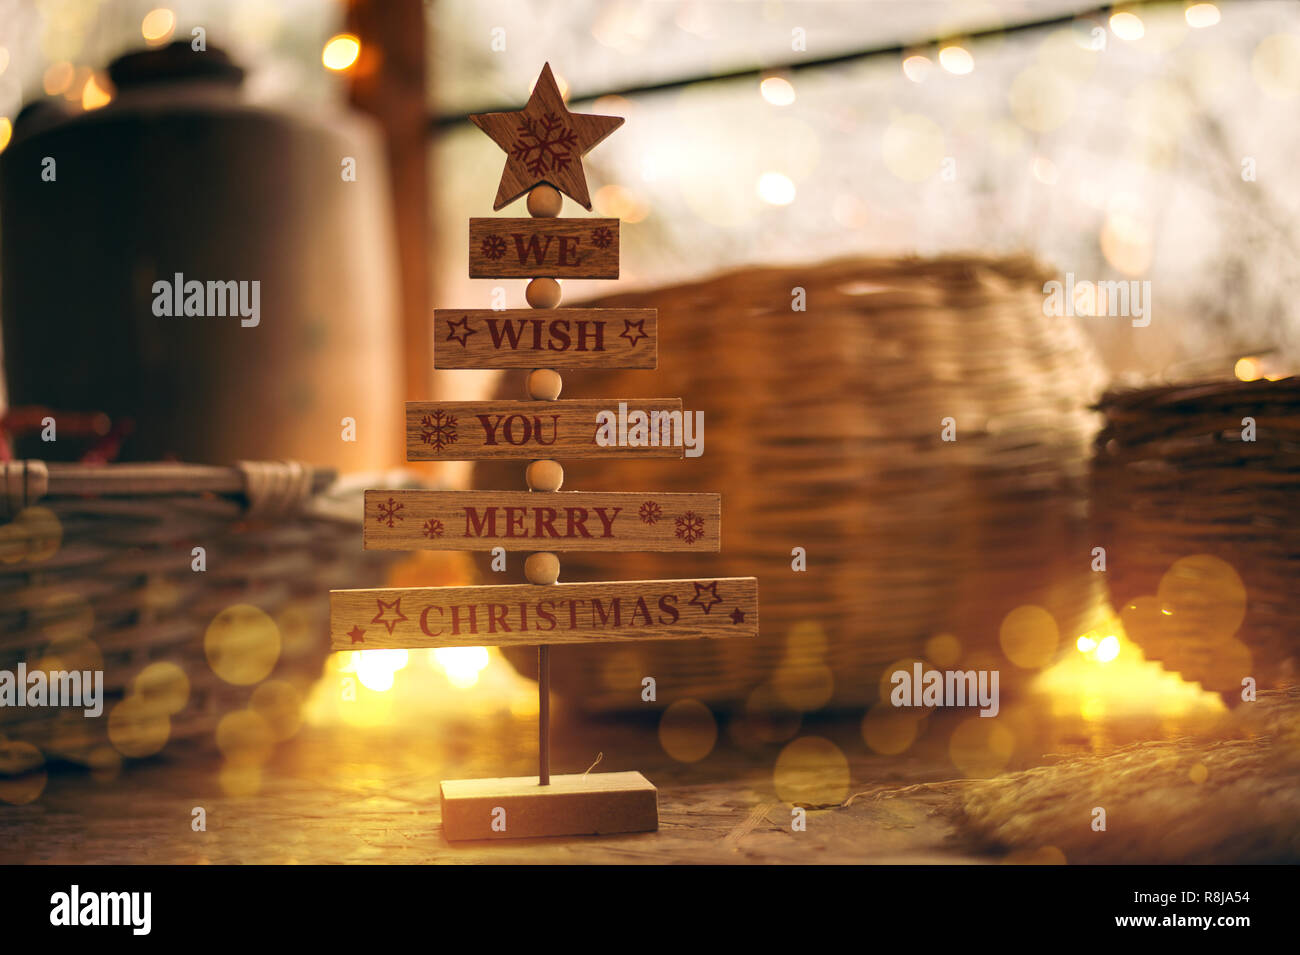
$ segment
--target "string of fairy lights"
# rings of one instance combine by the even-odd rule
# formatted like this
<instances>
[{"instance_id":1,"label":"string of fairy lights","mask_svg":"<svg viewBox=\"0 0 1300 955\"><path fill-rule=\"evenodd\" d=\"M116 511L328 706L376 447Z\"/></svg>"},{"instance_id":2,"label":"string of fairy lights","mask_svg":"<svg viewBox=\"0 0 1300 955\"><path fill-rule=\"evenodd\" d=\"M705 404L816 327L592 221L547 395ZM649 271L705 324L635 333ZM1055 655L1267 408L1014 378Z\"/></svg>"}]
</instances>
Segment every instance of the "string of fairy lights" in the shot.
<instances>
[{"instance_id":1,"label":"string of fairy lights","mask_svg":"<svg viewBox=\"0 0 1300 955\"><path fill-rule=\"evenodd\" d=\"M799 59L763 66L677 77L667 80L565 95L573 103L593 102L606 97L631 97L672 91L703 84L756 81L763 85L774 78L788 84L784 76L834 68L872 59L895 56L909 79L918 80L937 58L940 67L957 76L973 72L975 60L971 49L978 41L1089 23L1100 29L1103 23L1120 39L1130 41L1142 38L1145 29L1141 14L1144 8L1175 6L1170 0L1137 0L1131 3L1102 5L1042 18L966 31L959 35L939 36L909 41L894 41L814 58ZM1218 0L1214 2L1184 2L1185 21L1193 30L1211 27L1221 22L1220 3L1257 2L1261 0ZM435 133L464 124L473 113L509 110L510 104L499 104L464 111L438 114L430 119L430 128ZM331 40L343 44L338 51L354 51L344 70L355 60L358 40L349 34Z\"/></svg>"}]
</instances>

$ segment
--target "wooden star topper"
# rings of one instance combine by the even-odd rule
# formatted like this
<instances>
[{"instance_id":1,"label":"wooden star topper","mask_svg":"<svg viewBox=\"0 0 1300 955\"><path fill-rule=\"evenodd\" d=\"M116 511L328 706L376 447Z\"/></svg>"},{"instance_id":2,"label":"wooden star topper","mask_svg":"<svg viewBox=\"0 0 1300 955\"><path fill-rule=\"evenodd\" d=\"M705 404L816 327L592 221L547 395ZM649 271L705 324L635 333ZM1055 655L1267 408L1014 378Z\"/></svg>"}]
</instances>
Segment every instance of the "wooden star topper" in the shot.
<instances>
[{"instance_id":1,"label":"wooden star topper","mask_svg":"<svg viewBox=\"0 0 1300 955\"><path fill-rule=\"evenodd\" d=\"M548 62L544 67L523 110L471 115L471 121L490 136L508 155L493 209L498 210L526 193L536 185L546 183L569 196L588 210L592 209L581 158L623 123L623 117L572 113L566 108Z\"/></svg>"}]
</instances>

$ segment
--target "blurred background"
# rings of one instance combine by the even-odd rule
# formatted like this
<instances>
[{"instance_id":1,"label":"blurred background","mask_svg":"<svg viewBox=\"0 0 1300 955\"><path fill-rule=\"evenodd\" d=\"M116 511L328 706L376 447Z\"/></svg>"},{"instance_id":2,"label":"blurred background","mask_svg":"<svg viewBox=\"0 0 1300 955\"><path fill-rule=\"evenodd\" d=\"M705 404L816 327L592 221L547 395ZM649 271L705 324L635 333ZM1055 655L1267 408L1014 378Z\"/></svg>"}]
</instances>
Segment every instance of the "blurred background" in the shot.
<instances>
[{"instance_id":1,"label":"blurred background","mask_svg":"<svg viewBox=\"0 0 1300 955\"><path fill-rule=\"evenodd\" d=\"M565 395L681 394L686 408L704 408L709 449L698 462L570 469L566 488L720 489L727 514L723 553L686 562L639 555L565 566L564 580L755 573L762 583L764 636L755 647L560 648L556 684L566 705L591 714L638 709L641 675L659 679L653 749L672 763L706 760L727 727L726 743L767 762L785 799L780 755L812 738L800 726L850 712L851 741L790 758L832 772L855 749L900 755L928 737L922 718L901 718L879 705L881 677L916 658L938 665L1004 667L1012 701L1001 718L931 728L926 754L964 777L1030 765L1049 745L1087 749L1219 724L1244 674L1267 686L1292 678L1300 9L1284 0L1093 5L1084 0L0 0L0 293L11 523L1 533L9 658L50 663L75 647L112 660L122 707L108 743L48 730L33 745L112 775L176 737L169 720L202 700L189 738L216 739L228 794L257 793L272 744L310 725L379 727L450 719L471 749L489 715L513 739L504 758L524 771L537 705L527 659L492 650L369 651L325 657L311 601L329 586L488 582L484 565L437 555L361 567L358 490L364 486L522 486L521 469L405 466L401 442L402 399L516 397L520 382L491 372L434 372L433 307L523 307L525 283L467 279L466 218L488 214L502 167L501 151L466 120L468 113L519 108L548 61L572 109L627 118L584 162L596 214L622 220L622 275L618 283L565 282L565 301L659 307L662 332L659 372L573 375ZM187 464L298 459L321 470L298 485L297 538L252 520L262 493L292 478L247 470L132 474L116 491L53 462ZM150 309L153 282L185 276L262 280L261 322L159 318ZM201 536L177 517L204 510L245 560L226 588L190 598L191 568L132 564L142 548L186 553ZM1082 302L1052 313L1045 283L1138 282L1148 323ZM305 521L329 521L332 577ZM1279 424L1256 444L1239 425L1244 415ZM791 573L792 546L806 546L811 572ZM949 449L939 423L953 415L960 439ZM113 509L86 504L86 495L120 495ZM43 421L60 422L58 442L42 440ZM792 293L806 291L807 312L791 312Z\"/></svg>"}]
</instances>

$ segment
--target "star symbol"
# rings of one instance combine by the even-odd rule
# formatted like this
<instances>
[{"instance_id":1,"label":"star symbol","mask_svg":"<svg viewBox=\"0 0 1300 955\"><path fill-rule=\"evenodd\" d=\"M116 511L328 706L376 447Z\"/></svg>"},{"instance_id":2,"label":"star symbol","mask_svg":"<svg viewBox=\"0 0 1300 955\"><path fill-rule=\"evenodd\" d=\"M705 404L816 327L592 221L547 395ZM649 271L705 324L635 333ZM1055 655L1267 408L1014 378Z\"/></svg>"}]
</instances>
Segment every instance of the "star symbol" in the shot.
<instances>
[{"instance_id":1,"label":"star symbol","mask_svg":"<svg viewBox=\"0 0 1300 955\"><path fill-rule=\"evenodd\" d=\"M402 612L400 608L400 596L390 603L377 598L378 614L369 622L383 624L391 636L397 624L409 619ZM386 616L390 610L396 616L390 617Z\"/></svg>"},{"instance_id":2,"label":"star symbol","mask_svg":"<svg viewBox=\"0 0 1300 955\"><path fill-rule=\"evenodd\" d=\"M744 622L745 615L744 612L737 607L732 612L730 615L731 620L733 624L739 624Z\"/></svg>"},{"instance_id":3,"label":"star symbol","mask_svg":"<svg viewBox=\"0 0 1300 955\"><path fill-rule=\"evenodd\" d=\"M355 625L347 634L350 637L353 644L360 643L364 643L364 636L365 630Z\"/></svg>"},{"instance_id":4,"label":"star symbol","mask_svg":"<svg viewBox=\"0 0 1300 955\"><path fill-rule=\"evenodd\" d=\"M635 321L624 319L625 330L618 336L627 339L634 348L640 339L649 337L644 330L644 319ZM630 334L634 328L636 329L636 334Z\"/></svg>"},{"instance_id":5,"label":"star symbol","mask_svg":"<svg viewBox=\"0 0 1300 955\"><path fill-rule=\"evenodd\" d=\"M468 317L464 316L457 321L447 320L449 331L446 341L457 341L462 347L466 346L468 337L473 334L477 334L477 330L471 330L468 326ZM455 331L458 325L462 328L460 332Z\"/></svg>"},{"instance_id":6,"label":"star symbol","mask_svg":"<svg viewBox=\"0 0 1300 955\"><path fill-rule=\"evenodd\" d=\"M588 210L592 209L581 158L623 123L623 117L570 113L566 107L548 63L544 67L524 108L520 111L473 114L469 119L492 138L508 155L493 208L497 211L541 183L547 183L573 199Z\"/></svg>"},{"instance_id":7,"label":"star symbol","mask_svg":"<svg viewBox=\"0 0 1300 955\"><path fill-rule=\"evenodd\" d=\"M717 591L717 582L715 581L706 585L698 582L692 582L695 589L695 596L687 603L701 607L706 616L710 611L712 606L723 601ZM706 597L705 601L701 601L702 597Z\"/></svg>"}]
</instances>

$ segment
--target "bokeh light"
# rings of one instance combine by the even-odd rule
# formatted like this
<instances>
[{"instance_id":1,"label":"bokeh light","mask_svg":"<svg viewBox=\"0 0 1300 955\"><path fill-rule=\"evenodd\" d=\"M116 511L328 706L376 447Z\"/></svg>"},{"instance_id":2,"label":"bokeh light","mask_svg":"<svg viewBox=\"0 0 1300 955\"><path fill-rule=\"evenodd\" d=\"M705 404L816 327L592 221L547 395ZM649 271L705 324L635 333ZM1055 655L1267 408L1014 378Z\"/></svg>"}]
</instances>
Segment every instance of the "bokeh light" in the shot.
<instances>
[{"instance_id":1,"label":"bokeh light","mask_svg":"<svg viewBox=\"0 0 1300 955\"><path fill-rule=\"evenodd\" d=\"M1109 24L1112 31L1116 36L1125 41L1130 42L1141 39L1145 33L1145 28L1143 22L1136 14L1126 11L1121 11L1112 14L1109 20Z\"/></svg>"},{"instance_id":2,"label":"bokeh light","mask_svg":"<svg viewBox=\"0 0 1300 955\"><path fill-rule=\"evenodd\" d=\"M235 685L252 685L266 678L276 666L281 650L281 640L278 626L272 618L259 608L248 604L236 604L220 612L208 626L204 640L204 649L209 665L222 680Z\"/></svg>"},{"instance_id":3,"label":"bokeh light","mask_svg":"<svg viewBox=\"0 0 1300 955\"><path fill-rule=\"evenodd\" d=\"M171 733L170 716L163 710L150 704L140 697L131 696L115 704L109 712L107 730L109 741L118 752L127 757L142 758L159 752L167 743Z\"/></svg>"},{"instance_id":4,"label":"bokeh light","mask_svg":"<svg viewBox=\"0 0 1300 955\"><path fill-rule=\"evenodd\" d=\"M339 34L329 39L322 50L322 63L326 68L336 71L344 71L352 67L356 62L360 53L360 40L353 34Z\"/></svg>"},{"instance_id":5,"label":"bokeh light","mask_svg":"<svg viewBox=\"0 0 1300 955\"><path fill-rule=\"evenodd\" d=\"M1050 612L1036 605L1023 605L1014 609L1004 617L999 630L999 642L1005 656L1016 666L1026 669L1041 668L1052 662L1056 654L1060 638L1058 626Z\"/></svg>"},{"instance_id":6,"label":"bokeh light","mask_svg":"<svg viewBox=\"0 0 1300 955\"><path fill-rule=\"evenodd\" d=\"M1258 45L1251 59L1251 72L1256 83L1266 94L1279 99L1291 99L1300 93L1300 34L1277 34L1265 38Z\"/></svg>"},{"instance_id":7,"label":"bokeh light","mask_svg":"<svg viewBox=\"0 0 1300 955\"><path fill-rule=\"evenodd\" d=\"M174 715L184 708L190 696L190 681L180 666L170 661L158 661L148 665L137 674L131 684L128 695L139 698L146 706L169 715Z\"/></svg>"},{"instance_id":8,"label":"bokeh light","mask_svg":"<svg viewBox=\"0 0 1300 955\"><path fill-rule=\"evenodd\" d=\"M965 75L971 73L974 69L974 60L972 55L965 47L958 45L949 45L940 50L939 57L940 65L949 72L956 75Z\"/></svg>"},{"instance_id":9,"label":"bokeh light","mask_svg":"<svg viewBox=\"0 0 1300 955\"><path fill-rule=\"evenodd\" d=\"M717 739L717 722L708 707L696 700L679 700L671 704L661 715L658 727L658 734L661 746L668 755L679 762L692 763L705 758L713 749Z\"/></svg>"},{"instance_id":10,"label":"bokeh light","mask_svg":"<svg viewBox=\"0 0 1300 955\"><path fill-rule=\"evenodd\" d=\"M144 17L141 24L141 35L149 46L158 46L166 43L171 37L174 31L176 23L174 14L170 9L162 8L155 8L147 13Z\"/></svg>"},{"instance_id":11,"label":"bokeh light","mask_svg":"<svg viewBox=\"0 0 1300 955\"><path fill-rule=\"evenodd\" d=\"M432 649L432 656L437 665L443 670L449 682L459 688L470 688L478 682L480 673L488 666L491 658L486 647L448 647Z\"/></svg>"},{"instance_id":12,"label":"bokeh light","mask_svg":"<svg viewBox=\"0 0 1300 955\"><path fill-rule=\"evenodd\" d=\"M757 192L760 198L768 204L782 206L790 204L794 200L796 190L793 182L781 172L769 171L763 173L760 177L757 184Z\"/></svg>"},{"instance_id":13,"label":"bokeh light","mask_svg":"<svg viewBox=\"0 0 1300 955\"><path fill-rule=\"evenodd\" d=\"M1181 628L1190 628L1211 638L1229 639L1238 630L1245 616L1247 599L1245 585L1231 564L1210 554L1199 554L1182 558L1175 562L1161 579L1157 592L1162 611L1167 611Z\"/></svg>"},{"instance_id":14,"label":"bokeh light","mask_svg":"<svg viewBox=\"0 0 1300 955\"><path fill-rule=\"evenodd\" d=\"M805 736L793 741L783 748L776 761L774 769L774 783L777 797L790 805L817 806L839 806L849 795L850 773L847 759L839 748L831 741L821 737Z\"/></svg>"},{"instance_id":15,"label":"bokeh light","mask_svg":"<svg viewBox=\"0 0 1300 955\"><path fill-rule=\"evenodd\" d=\"M21 741L7 741L0 737L0 802L12 805L24 805L37 799L44 790L48 779L44 757L34 745Z\"/></svg>"},{"instance_id":16,"label":"bokeh light","mask_svg":"<svg viewBox=\"0 0 1300 955\"><path fill-rule=\"evenodd\" d=\"M1187 24L1193 28L1206 28L1218 24L1221 18L1220 11L1214 3L1193 3L1187 7L1184 13Z\"/></svg>"},{"instance_id":17,"label":"bokeh light","mask_svg":"<svg viewBox=\"0 0 1300 955\"><path fill-rule=\"evenodd\" d=\"M902 62L902 69L905 76L913 82L922 83L930 74L934 67L933 62L925 55L913 54L906 57Z\"/></svg>"},{"instance_id":18,"label":"bokeh light","mask_svg":"<svg viewBox=\"0 0 1300 955\"><path fill-rule=\"evenodd\" d=\"M760 92L763 99L771 105L780 106L786 106L792 104L796 98L794 87L788 80L780 76L770 76L763 79L760 84Z\"/></svg>"}]
</instances>

